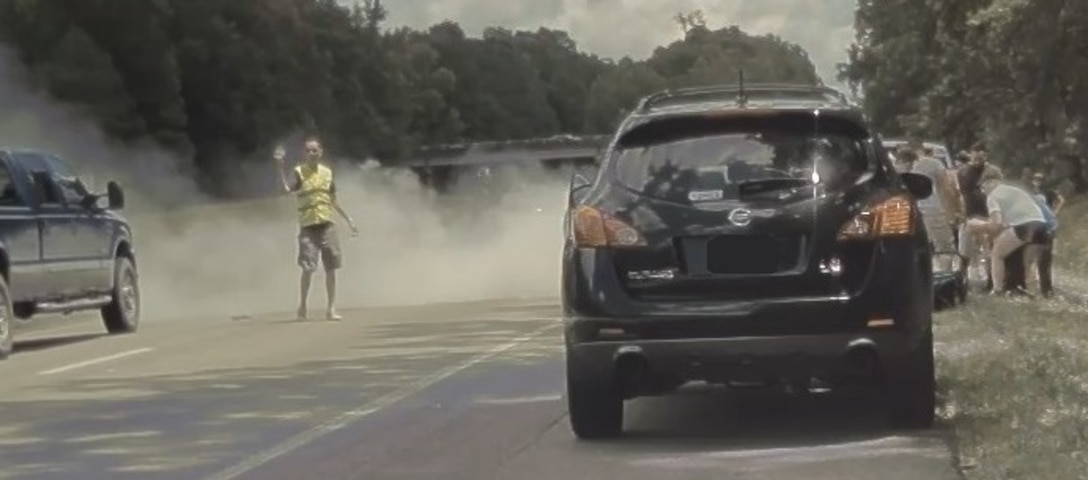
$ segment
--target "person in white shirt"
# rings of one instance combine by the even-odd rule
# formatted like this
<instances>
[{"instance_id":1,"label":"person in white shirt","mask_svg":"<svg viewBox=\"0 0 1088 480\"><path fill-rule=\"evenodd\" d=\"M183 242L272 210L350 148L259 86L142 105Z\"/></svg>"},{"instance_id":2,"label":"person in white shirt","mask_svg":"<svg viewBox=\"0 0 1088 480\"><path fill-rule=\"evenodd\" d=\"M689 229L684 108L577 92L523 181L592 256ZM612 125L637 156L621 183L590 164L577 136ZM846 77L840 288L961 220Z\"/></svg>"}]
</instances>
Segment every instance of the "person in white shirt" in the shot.
<instances>
[{"instance_id":1,"label":"person in white shirt","mask_svg":"<svg viewBox=\"0 0 1088 480\"><path fill-rule=\"evenodd\" d=\"M930 179L933 185L933 194L927 198L918 200L918 204L921 211L932 241L937 252L942 253L956 252L954 224L950 206L958 199L953 196L957 193L950 190L948 180L950 175L939 160L929 156L919 155L919 150L908 146L899 148L894 156L896 169L901 173L909 172L923 175Z\"/></svg>"},{"instance_id":2,"label":"person in white shirt","mask_svg":"<svg viewBox=\"0 0 1088 480\"><path fill-rule=\"evenodd\" d=\"M1044 213L1029 192L1022 188L1003 183L1001 175L995 172L986 172L980 179L980 185L986 196L986 202L989 218L971 220L972 230L989 232L993 237L990 258L991 274L995 293L1005 284L1005 258L1019 248L1024 247L1024 268L1028 293L1038 293L1038 278L1035 274L1041 252L1040 248L1047 238L1047 225Z\"/></svg>"}]
</instances>

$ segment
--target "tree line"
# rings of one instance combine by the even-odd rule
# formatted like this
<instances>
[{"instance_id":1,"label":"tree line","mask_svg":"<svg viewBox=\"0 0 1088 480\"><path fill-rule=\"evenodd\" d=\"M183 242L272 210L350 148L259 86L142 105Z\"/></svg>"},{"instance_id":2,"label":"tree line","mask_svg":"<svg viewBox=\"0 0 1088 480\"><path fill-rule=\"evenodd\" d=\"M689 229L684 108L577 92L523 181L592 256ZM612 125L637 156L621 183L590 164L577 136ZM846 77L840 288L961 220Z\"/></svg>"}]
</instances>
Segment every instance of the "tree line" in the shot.
<instances>
[{"instance_id":1,"label":"tree line","mask_svg":"<svg viewBox=\"0 0 1088 480\"><path fill-rule=\"evenodd\" d=\"M840 79L849 83L863 99L868 113L885 134L940 139L960 150L980 141L988 147L992 156L1017 178L1027 169L1046 172L1056 179L1066 179L1076 191L1088 191L1088 75L1088 2L1059 0L961 0L942 2L919 0L858 0L855 23L857 38L849 52L849 62L840 67Z\"/></svg>"},{"instance_id":2,"label":"tree line","mask_svg":"<svg viewBox=\"0 0 1088 480\"><path fill-rule=\"evenodd\" d=\"M604 58L581 51L568 33L544 27L531 32L489 27L478 37L468 36L456 22L443 22L422 30L386 26L387 9L380 0L369 0L349 8L334 0L12 0L0 3L0 41L14 50L37 86L93 117L110 137L122 142L151 140L191 162L189 167L207 180L252 161L265 161L272 144L292 133L320 134L330 150L350 159L376 158L390 164L407 157L421 145L607 132L638 97L663 88L733 81L741 68L749 80L816 84L821 81L805 50L774 35L753 36L734 26L715 30L707 29L701 15L677 15L679 37L644 60ZM203 185L213 193L224 187L210 180Z\"/></svg>"}]
</instances>

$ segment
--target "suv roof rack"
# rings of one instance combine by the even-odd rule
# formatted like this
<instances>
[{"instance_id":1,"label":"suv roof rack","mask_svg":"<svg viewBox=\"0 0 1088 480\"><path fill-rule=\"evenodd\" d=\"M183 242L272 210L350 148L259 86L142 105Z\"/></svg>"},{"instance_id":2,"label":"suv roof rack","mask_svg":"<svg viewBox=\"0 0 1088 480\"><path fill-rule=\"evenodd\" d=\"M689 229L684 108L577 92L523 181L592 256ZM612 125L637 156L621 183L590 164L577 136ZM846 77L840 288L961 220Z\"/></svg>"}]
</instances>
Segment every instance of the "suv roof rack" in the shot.
<instances>
[{"instance_id":1,"label":"suv roof rack","mask_svg":"<svg viewBox=\"0 0 1088 480\"><path fill-rule=\"evenodd\" d=\"M735 102L741 107L753 100L769 100L773 99L821 101L845 106L854 104L843 92L831 87L820 85L765 83L746 84L742 81L738 84L728 84L712 85L663 90L641 98L636 110L643 113L670 101L690 102L695 101L712 101Z\"/></svg>"}]
</instances>

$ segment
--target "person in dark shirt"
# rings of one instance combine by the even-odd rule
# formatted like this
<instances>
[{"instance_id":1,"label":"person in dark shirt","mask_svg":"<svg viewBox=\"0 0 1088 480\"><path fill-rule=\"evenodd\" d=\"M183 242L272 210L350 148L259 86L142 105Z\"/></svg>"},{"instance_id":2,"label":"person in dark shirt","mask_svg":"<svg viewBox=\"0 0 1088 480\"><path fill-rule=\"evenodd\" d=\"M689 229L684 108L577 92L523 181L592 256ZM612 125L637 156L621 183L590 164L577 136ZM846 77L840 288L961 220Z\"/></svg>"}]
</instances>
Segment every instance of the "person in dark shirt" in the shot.
<instances>
[{"instance_id":1,"label":"person in dark shirt","mask_svg":"<svg viewBox=\"0 0 1088 480\"><path fill-rule=\"evenodd\" d=\"M958 156L961 164L956 173L956 181L960 199L959 213L964 217L958 221L960 226L957 237L960 254L967 259L969 271L976 271L976 277L984 276L989 279L989 269L983 265L984 259L983 252L988 252L990 240L985 233L968 231L966 219L984 219L990 217L986 202L986 196L981 187L980 180L984 174L988 176L1001 176L1001 169L988 162L984 146L976 143L966 155ZM988 289L992 288L988 279Z\"/></svg>"},{"instance_id":2,"label":"person in dark shirt","mask_svg":"<svg viewBox=\"0 0 1088 480\"><path fill-rule=\"evenodd\" d=\"M1038 269L1040 292L1045 297L1053 297L1053 286L1052 271L1054 247L1054 242L1057 229L1056 224L1049 233L1046 242L1043 246L1038 263ZM1050 211L1055 217L1064 203L1064 199L1056 190L1045 187L1046 176L1040 172L1033 175L1031 180L1032 192Z\"/></svg>"},{"instance_id":3,"label":"person in dark shirt","mask_svg":"<svg viewBox=\"0 0 1088 480\"><path fill-rule=\"evenodd\" d=\"M1046 176L1042 173L1035 173L1031 181L1033 193L1039 195L1043 195L1047 205L1055 214L1058 214L1065 200L1056 190L1045 187Z\"/></svg>"},{"instance_id":4,"label":"person in dark shirt","mask_svg":"<svg viewBox=\"0 0 1088 480\"><path fill-rule=\"evenodd\" d=\"M984 217L988 215L986 205L986 196L981 187L980 180L984 174L1001 173L1001 169L988 162L986 151L981 146L977 146L969 153L966 163L960 166L957 172L957 177L964 213L968 218L975 217Z\"/></svg>"}]
</instances>

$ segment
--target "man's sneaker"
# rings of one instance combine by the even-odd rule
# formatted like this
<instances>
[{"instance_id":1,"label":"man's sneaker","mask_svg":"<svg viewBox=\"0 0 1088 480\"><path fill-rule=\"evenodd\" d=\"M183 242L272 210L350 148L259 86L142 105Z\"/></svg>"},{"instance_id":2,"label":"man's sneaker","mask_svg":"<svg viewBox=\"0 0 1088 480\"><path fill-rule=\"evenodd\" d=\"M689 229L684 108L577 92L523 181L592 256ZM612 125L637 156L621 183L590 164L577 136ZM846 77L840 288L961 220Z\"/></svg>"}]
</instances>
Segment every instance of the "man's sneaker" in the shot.
<instances>
[{"instance_id":1,"label":"man's sneaker","mask_svg":"<svg viewBox=\"0 0 1088 480\"><path fill-rule=\"evenodd\" d=\"M343 319L343 318L335 309L331 309L327 311L326 317L327 319L333 321L339 321Z\"/></svg>"},{"instance_id":2,"label":"man's sneaker","mask_svg":"<svg viewBox=\"0 0 1088 480\"><path fill-rule=\"evenodd\" d=\"M1032 293L1026 289L1021 287L1017 287L1009 292L1012 297L1023 299L1034 300L1037 298L1035 294Z\"/></svg>"}]
</instances>

